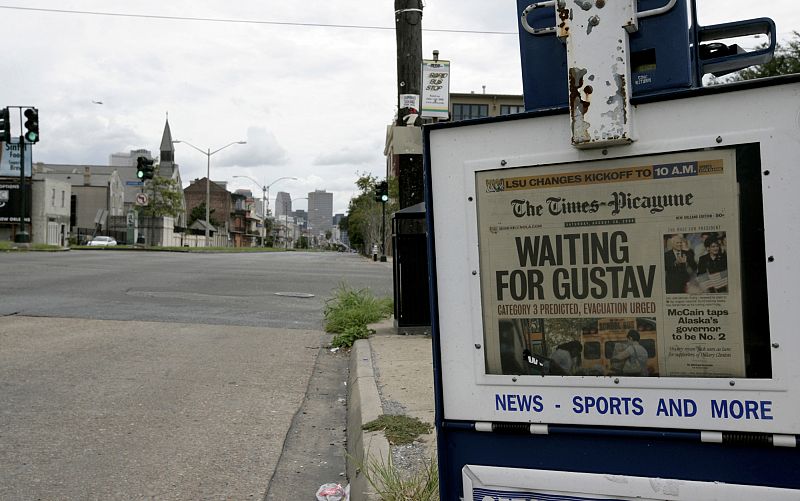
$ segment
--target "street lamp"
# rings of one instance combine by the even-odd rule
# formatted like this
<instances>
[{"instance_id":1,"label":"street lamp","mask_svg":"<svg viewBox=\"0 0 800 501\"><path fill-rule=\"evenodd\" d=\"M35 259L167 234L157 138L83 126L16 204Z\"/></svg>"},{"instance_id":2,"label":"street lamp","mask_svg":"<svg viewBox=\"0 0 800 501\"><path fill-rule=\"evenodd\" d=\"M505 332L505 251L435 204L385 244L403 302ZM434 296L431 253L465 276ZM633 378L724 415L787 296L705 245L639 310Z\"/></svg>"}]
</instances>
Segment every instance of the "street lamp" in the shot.
<instances>
[{"instance_id":1,"label":"street lamp","mask_svg":"<svg viewBox=\"0 0 800 501\"><path fill-rule=\"evenodd\" d=\"M269 190L271 186L282 180L298 180L298 178L294 177L282 177L275 180L271 183L267 185L266 185L265 189L267 204L267 212L268 210L269 194Z\"/></svg>"},{"instance_id":2,"label":"street lamp","mask_svg":"<svg viewBox=\"0 0 800 501\"><path fill-rule=\"evenodd\" d=\"M266 194L267 190L267 186L261 186L262 190L262 227L261 231L262 241L262 246L266 246L266 202L267 196ZM256 180L248 176L242 175L234 175L233 178L243 178L247 179L251 181L257 185L261 185Z\"/></svg>"},{"instance_id":3,"label":"street lamp","mask_svg":"<svg viewBox=\"0 0 800 501\"><path fill-rule=\"evenodd\" d=\"M271 186L282 180L288 179L291 180L299 180L295 177L281 177L268 184L263 185L251 177L244 175L235 175L234 178L245 178L262 187L262 206L263 210L262 229L263 234L262 239L262 243L264 243L266 239L266 224L265 226L268 211L269 201L269 190Z\"/></svg>"},{"instance_id":4,"label":"street lamp","mask_svg":"<svg viewBox=\"0 0 800 501\"><path fill-rule=\"evenodd\" d=\"M228 147L237 144L246 144L246 141L240 141L232 142L214 151L209 148L205 151L186 141L179 140L175 140L171 143L176 144L182 143L185 144L207 156L207 167L206 190L206 212L205 219L206 217L205 234L205 246L209 247L209 236L210 214L210 160L211 156Z\"/></svg>"}]
</instances>

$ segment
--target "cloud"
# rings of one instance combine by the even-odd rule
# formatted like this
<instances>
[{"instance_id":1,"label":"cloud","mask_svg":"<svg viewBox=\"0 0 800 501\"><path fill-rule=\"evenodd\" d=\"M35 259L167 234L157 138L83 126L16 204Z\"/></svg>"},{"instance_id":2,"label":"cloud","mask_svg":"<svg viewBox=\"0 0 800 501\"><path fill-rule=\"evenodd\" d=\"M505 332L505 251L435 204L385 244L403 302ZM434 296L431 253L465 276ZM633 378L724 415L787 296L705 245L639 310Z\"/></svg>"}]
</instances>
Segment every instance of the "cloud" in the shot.
<instances>
[{"instance_id":1,"label":"cloud","mask_svg":"<svg viewBox=\"0 0 800 501\"><path fill-rule=\"evenodd\" d=\"M271 165L275 166L287 164L289 159L286 151L279 143L273 133L262 127L251 126L247 130L247 144L242 146L232 147L231 151L226 151L220 160L219 165L223 167L239 166L242 167L252 167L266 165Z\"/></svg>"},{"instance_id":2,"label":"cloud","mask_svg":"<svg viewBox=\"0 0 800 501\"><path fill-rule=\"evenodd\" d=\"M323 166L340 165L362 165L375 162L378 157L382 157L382 151L378 150L374 147L356 148L352 148L346 146L337 150L318 155L313 161L313 165Z\"/></svg>"}]
</instances>

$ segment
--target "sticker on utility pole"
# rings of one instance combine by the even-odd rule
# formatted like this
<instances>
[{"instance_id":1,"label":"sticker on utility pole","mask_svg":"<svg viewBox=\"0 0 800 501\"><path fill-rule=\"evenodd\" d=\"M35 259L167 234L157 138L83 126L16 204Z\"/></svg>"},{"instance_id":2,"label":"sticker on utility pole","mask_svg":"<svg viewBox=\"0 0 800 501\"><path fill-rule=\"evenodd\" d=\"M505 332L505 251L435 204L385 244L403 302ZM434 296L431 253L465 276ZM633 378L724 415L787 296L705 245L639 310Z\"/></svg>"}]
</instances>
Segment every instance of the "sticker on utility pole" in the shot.
<instances>
[{"instance_id":1,"label":"sticker on utility pole","mask_svg":"<svg viewBox=\"0 0 800 501\"><path fill-rule=\"evenodd\" d=\"M441 60L423 60L422 67L422 110L421 108L422 117L429 118L441 118L445 119L449 118L449 98L450 62Z\"/></svg>"},{"instance_id":2,"label":"sticker on utility pole","mask_svg":"<svg viewBox=\"0 0 800 501\"><path fill-rule=\"evenodd\" d=\"M420 96L415 94L401 94L399 97L399 103L400 109L411 108L418 111L420 102Z\"/></svg>"},{"instance_id":3,"label":"sticker on utility pole","mask_svg":"<svg viewBox=\"0 0 800 501\"><path fill-rule=\"evenodd\" d=\"M0 172L0 177L20 177L20 167L21 151L18 138L12 138L11 142L7 143L0 143ZM32 149L30 144L25 144L25 177L31 177L31 165Z\"/></svg>"}]
</instances>

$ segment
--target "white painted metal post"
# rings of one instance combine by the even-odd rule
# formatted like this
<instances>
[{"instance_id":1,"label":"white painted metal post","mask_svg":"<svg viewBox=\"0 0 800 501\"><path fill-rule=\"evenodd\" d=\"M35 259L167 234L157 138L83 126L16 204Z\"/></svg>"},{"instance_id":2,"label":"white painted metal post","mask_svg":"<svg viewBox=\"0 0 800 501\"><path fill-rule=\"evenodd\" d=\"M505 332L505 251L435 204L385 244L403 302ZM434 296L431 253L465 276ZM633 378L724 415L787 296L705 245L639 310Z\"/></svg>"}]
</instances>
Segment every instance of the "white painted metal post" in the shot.
<instances>
[{"instance_id":1,"label":"white painted metal post","mask_svg":"<svg viewBox=\"0 0 800 501\"><path fill-rule=\"evenodd\" d=\"M568 66L569 94L573 145L579 148L597 148L633 142L630 73L629 61L630 55L628 33L637 31L636 0L556 0L557 19L556 34L566 42Z\"/></svg>"}]
</instances>

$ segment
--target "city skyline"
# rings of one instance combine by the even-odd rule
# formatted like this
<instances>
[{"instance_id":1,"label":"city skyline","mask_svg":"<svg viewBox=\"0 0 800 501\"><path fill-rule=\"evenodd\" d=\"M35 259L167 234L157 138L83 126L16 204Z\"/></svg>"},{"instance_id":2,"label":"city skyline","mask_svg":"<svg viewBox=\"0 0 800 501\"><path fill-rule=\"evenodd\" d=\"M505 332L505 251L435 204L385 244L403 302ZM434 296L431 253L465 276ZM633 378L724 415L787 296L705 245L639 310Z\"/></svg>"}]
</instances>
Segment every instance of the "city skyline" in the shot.
<instances>
[{"instance_id":1,"label":"city skyline","mask_svg":"<svg viewBox=\"0 0 800 501\"><path fill-rule=\"evenodd\" d=\"M167 113L174 138L211 151L233 141L247 140L247 145L224 150L211 159L211 178L229 181L231 189L256 187L246 179L233 179L234 175L250 176L263 186L287 174L299 180L277 186L295 195L322 187L335 193L335 212L345 212L350 198L356 193L355 180L363 173L384 177L385 132L397 109L396 48L393 5L343 0L323 23L310 13L329 11L329 4L318 0L297 4L220 3L207 0L164 2L145 0L131 4L111 4L97 0L38 0L35 6L24 4L0 6L4 20L6 47L2 59L7 70L1 106L32 105L40 109L41 140L33 151L34 162L102 165L110 154L143 148L157 153ZM468 0L436 0L423 8L422 57L431 57L434 48L452 65L452 92L479 92L521 94L522 90L515 3ZM800 10L789 0L762 2L703 0L697 5L702 25L760 17L771 17L777 22L779 39L784 40L800 27ZM174 154L185 181L206 176L206 157L179 143ZM742 46L751 47L760 42L751 38ZM33 32L48 33L48 37L32 38Z\"/></svg>"}]
</instances>

